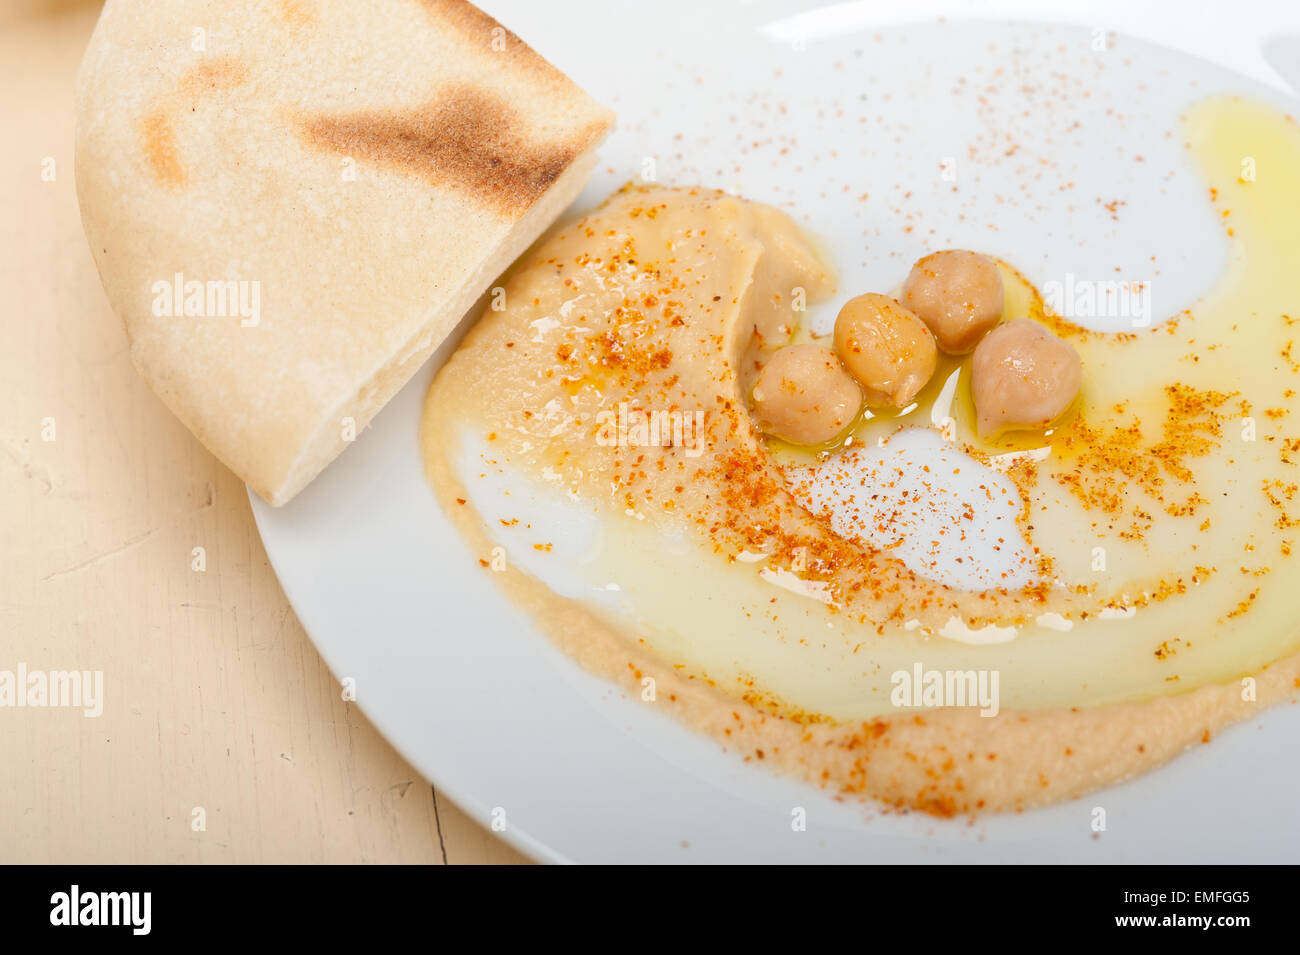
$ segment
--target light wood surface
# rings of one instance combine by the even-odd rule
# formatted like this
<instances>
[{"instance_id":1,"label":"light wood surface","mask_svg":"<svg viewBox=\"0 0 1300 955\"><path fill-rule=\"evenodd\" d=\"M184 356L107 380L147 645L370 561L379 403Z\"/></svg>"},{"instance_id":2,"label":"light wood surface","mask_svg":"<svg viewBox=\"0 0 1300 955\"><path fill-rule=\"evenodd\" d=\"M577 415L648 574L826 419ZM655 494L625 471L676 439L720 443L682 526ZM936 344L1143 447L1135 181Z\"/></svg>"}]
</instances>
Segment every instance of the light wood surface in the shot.
<instances>
[{"instance_id":1,"label":"light wood surface","mask_svg":"<svg viewBox=\"0 0 1300 955\"><path fill-rule=\"evenodd\" d=\"M71 708L0 708L0 863L236 862L503 863L526 861L423 781L342 695L281 592L254 526L244 487L181 426L139 380L131 365L122 328L108 308L80 228L73 177L73 79L99 5L68 0L10 0L0 18L0 206L0 282L4 304L0 375L4 398L0 427L0 670L102 670L103 714L96 718ZM194 570L194 548L204 548L205 570ZM203 811L205 829L195 830L196 808Z\"/></svg>"}]
</instances>

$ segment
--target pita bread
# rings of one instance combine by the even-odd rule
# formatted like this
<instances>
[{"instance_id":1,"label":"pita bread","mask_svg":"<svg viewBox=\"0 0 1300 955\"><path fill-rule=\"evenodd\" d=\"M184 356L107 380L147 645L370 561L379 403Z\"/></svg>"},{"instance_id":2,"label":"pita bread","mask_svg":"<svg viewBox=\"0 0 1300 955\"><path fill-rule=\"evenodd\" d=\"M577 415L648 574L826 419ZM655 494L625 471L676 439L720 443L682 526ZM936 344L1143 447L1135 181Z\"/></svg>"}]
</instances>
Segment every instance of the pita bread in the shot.
<instances>
[{"instance_id":1,"label":"pita bread","mask_svg":"<svg viewBox=\"0 0 1300 955\"><path fill-rule=\"evenodd\" d=\"M124 321L136 367L159 396L205 445L273 505L289 500L335 457L419 367L496 277L539 236L583 187L613 116L499 23L462 0L168 0L107 0L78 79L77 184L84 226L110 303Z\"/></svg>"}]
</instances>

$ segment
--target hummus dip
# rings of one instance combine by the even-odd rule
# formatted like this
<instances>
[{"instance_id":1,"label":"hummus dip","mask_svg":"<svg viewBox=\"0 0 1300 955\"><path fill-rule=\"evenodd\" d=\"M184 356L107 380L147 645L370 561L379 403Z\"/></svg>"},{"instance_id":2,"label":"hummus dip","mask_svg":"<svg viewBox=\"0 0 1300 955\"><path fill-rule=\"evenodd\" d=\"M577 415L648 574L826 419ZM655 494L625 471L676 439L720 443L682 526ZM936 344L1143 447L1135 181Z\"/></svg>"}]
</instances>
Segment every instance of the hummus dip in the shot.
<instances>
[{"instance_id":1,"label":"hummus dip","mask_svg":"<svg viewBox=\"0 0 1300 955\"><path fill-rule=\"evenodd\" d=\"M914 403L890 416L865 412L833 446L796 449L762 435L750 414L753 380L776 348L809 338L805 308L841 294L819 248L780 210L704 188L627 187L585 218L560 230L521 259L430 388L420 435L431 485L485 568L559 645L584 665L745 755L830 790L939 814L1019 809L1067 798L1151 768L1300 687L1300 631L1294 615L1297 460L1294 416L1300 357L1290 346L1300 308L1290 276L1300 241L1300 187L1286 175L1241 183L1238 157L1248 152L1262 168L1300 168L1300 132L1289 118L1247 101L1222 99L1203 102L1186 117L1188 142L1224 212L1234 257L1218 288L1191 311L1122 335L1092 332L1056 317L1025 278L1004 263L1005 320L1030 316L1073 344L1083 359L1084 389L1072 413L1049 431L982 441L974 428L967 359L948 359Z\"/></svg>"}]
</instances>

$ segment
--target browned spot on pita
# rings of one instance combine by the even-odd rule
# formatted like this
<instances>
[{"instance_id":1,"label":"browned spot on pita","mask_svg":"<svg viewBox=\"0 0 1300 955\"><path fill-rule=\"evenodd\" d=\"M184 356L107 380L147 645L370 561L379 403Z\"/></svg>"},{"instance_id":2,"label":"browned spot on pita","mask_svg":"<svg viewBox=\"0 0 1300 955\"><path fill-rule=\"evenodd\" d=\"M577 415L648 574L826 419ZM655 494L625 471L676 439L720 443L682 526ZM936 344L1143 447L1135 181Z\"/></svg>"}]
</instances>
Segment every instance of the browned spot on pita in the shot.
<instances>
[{"instance_id":1,"label":"browned spot on pita","mask_svg":"<svg viewBox=\"0 0 1300 955\"><path fill-rule=\"evenodd\" d=\"M311 145L357 159L367 159L418 177L437 187L452 187L477 202L489 205L507 218L519 214L539 198L574 160L597 140L603 128L599 123L557 142L538 142L530 137L518 114L499 97L473 87L453 87L426 106L410 112L368 112L344 115L323 114L304 118L299 125L300 132Z\"/></svg>"},{"instance_id":2,"label":"browned spot on pita","mask_svg":"<svg viewBox=\"0 0 1300 955\"><path fill-rule=\"evenodd\" d=\"M221 57L192 68L182 78L179 85L181 92L191 95L196 95L207 92L232 88L240 85L246 80L248 71L246 66L234 58Z\"/></svg>"},{"instance_id":3,"label":"browned spot on pita","mask_svg":"<svg viewBox=\"0 0 1300 955\"><path fill-rule=\"evenodd\" d=\"M316 10L308 5L302 0L280 0L278 12L281 19L291 27L302 27L312 25L316 20Z\"/></svg>"},{"instance_id":4,"label":"browned spot on pita","mask_svg":"<svg viewBox=\"0 0 1300 955\"><path fill-rule=\"evenodd\" d=\"M173 125L166 111L159 109L145 117L141 125L144 152L148 163L155 177L164 184L170 186L178 186L184 184L185 176L176 147Z\"/></svg>"},{"instance_id":5,"label":"browned spot on pita","mask_svg":"<svg viewBox=\"0 0 1300 955\"><path fill-rule=\"evenodd\" d=\"M438 25L453 29L467 45L504 58L517 67L528 69L536 76L554 83L568 83L567 77L516 35L494 18L466 0L418 0Z\"/></svg>"},{"instance_id":6,"label":"browned spot on pita","mask_svg":"<svg viewBox=\"0 0 1300 955\"><path fill-rule=\"evenodd\" d=\"M164 184L172 187L182 185L186 178L177 147L174 121L172 117L181 111L179 102L186 97L192 98L215 91L237 87L246 81L248 73L247 67L235 58L221 57L200 64L187 71L178 82L176 92L166 97L141 123L143 149L148 163L156 178Z\"/></svg>"}]
</instances>

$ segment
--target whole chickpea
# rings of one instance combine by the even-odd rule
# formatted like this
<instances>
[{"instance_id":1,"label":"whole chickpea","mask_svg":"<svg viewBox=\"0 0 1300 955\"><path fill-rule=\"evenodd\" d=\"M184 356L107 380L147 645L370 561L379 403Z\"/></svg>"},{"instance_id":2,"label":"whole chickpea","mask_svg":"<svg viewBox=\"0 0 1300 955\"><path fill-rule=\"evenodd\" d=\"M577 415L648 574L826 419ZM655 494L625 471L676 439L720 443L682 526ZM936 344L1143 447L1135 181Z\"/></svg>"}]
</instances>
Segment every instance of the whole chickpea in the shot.
<instances>
[{"instance_id":1,"label":"whole chickpea","mask_svg":"<svg viewBox=\"0 0 1300 955\"><path fill-rule=\"evenodd\" d=\"M858 386L831 351L814 344L798 344L782 348L775 352L760 371L752 392L755 418L763 431L795 444L812 445L829 441L845 430L859 414L863 397Z\"/></svg>"},{"instance_id":2,"label":"whole chickpea","mask_svg":"<svg viewBox=\"0 0 1300 955\"><path fill-rule=\"evenodd\" d=\"M934 335L940 349L950 354L964 354L971 351L979 341L1001 318L1004 300L1003 286L997 264L987 256L964 250L947 250L934 253L919 260L913 267L902 286L901 302L920 317Z\"/></svg>"},{"instance_id":3,"label":"whole chickpea","mask_svg":"<svg viewBox=\"0 0 1300 955\"><path fill-rule=\"evenodd\" d=\"M998 326L986 335L972 356L972 391L980 437L987 437L1006 430L1029 430L1046 428L1067 410L1079 392L1082 379L1081 359L1073 347L1030 318L1021 318Z\"/></svg>"},{"instance_id":4,"label":"whole chickpea","mask_svg":"<svg viewBox=\"0 0 1300 955\"><path fill-rule=\"evenodd\" d=\"M937 349L932 335L924 322L911 311L885 295L870 293L851 298L842 308L834 326L834 347L844 365L863 389L868 406L902 407L908 404L933 376L937 362Z\"/></svg>"}]
</instances>

